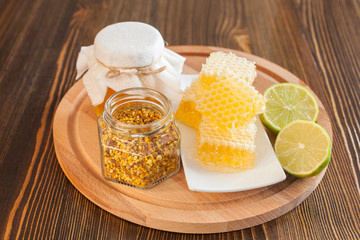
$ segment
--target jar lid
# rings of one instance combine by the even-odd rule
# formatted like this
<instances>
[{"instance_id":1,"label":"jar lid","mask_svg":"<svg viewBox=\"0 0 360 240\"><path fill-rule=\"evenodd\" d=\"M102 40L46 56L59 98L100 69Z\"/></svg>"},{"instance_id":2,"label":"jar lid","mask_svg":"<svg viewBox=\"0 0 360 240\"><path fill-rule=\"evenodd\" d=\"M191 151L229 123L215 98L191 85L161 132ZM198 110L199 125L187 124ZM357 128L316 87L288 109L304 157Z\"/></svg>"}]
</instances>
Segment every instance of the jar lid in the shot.
<instances>
[{"instance_id":1,"label":"jar lid","mask_svg":"<svg viewBox=\"0 0 360 240\"><path fill-rule=\"evenodd\" d=\"M96 35L94 43L94 51L95 57L107 66L118 67L140 67L150 65L159 58L164 48L164 41L161 35L157 29L147 24L139 22L122 22L107 26Z\"/></svg>"},{"instance_id":2,"label":"jar lid","mask_svg":"<svg viewBox=\"0 0 360 240\"><path fill-rule=\"evenodd\" d=\"M180 74L183 68L185 58L174 52L164 47L164 41L158 30L148 24L137 22L122 22L107 26L97 34L94 41L94 45L81 47L76 64L77 72L76 80L82 78L85 87L93 105L97 105L104 102L108 87L117 92L126 88L139 87L145 87L157 90L163 94L171 101L174 110L176 110L181 100L182 95Z\"/></svg>"}]
</instances>

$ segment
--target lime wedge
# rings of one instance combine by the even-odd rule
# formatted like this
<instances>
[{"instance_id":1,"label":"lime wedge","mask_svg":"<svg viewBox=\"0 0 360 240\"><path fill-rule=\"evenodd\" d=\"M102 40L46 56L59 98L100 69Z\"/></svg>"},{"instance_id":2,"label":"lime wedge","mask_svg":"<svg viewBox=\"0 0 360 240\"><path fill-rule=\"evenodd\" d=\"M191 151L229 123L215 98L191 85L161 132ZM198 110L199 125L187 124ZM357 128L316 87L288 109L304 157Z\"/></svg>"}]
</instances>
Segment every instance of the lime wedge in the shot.
<instances>
[{"instance_id":1,"label":"lime wedge","mask_svg":"<svg viewBox=\"0 0 360 240\"><path fill-rule=\"evenodd\" d=\"M274 148L280 162L284 170L290 174L299 177L307 177L316 175L322 171L329 163L331 156L331 141L329 136L325 130L320 125L310 121L297 120L289 124L282 129L277 136Z\"/></svg>"},{"instance_id":2,"label":"lime wedge","mask_svg":"<svg viewBox=\"0 0 360 240\"><path fill-rule=\"evenodd\" d=\"M260 115L261 120L265 126L275 133L277 133L285 126L291 122L297 120L307 120L315 122L318 114L319 110L317 103L313 95L305 88L295 84L289 83L279 83L271 86L265 91L264 96L267 101L266 104L266 108L265 112Z\"/></svg>"}]
</instances>

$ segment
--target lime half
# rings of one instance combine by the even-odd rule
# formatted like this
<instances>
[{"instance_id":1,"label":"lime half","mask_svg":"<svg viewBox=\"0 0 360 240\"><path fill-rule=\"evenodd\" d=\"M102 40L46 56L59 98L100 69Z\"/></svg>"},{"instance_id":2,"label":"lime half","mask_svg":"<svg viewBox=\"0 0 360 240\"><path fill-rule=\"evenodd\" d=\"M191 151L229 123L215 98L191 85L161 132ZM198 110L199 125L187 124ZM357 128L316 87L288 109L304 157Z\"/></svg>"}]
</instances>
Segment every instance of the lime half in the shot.
<instances>
[{"instance_id":1,"label":"lime half","mask_svg":"<svg viewBox=\"0 0 360 240\"><path fill-rule=\"evenodd\" d=\"M260 115L261 120L265 126L275 133L277 133L284 127L291 122L297 120L306 120L315 122L318 115L319 109L316 101L313 95L305 88L301 86L295 84L289 83L279 83L271 86L265 91L264 96L267 101L266 106L265 112Z\"/></svg>"},{"instance_id":2,"label":"lime half","mask_svg":"<svg viewBox=\"0 0 360 240\"><path fill-rule=\"evenodd\" d=\"M331 157L331 141L328 134L319 124L309 121L298 120L291 123L284 127L279 133L276 139L274 148L280 162L284 170L290 174L299 177L307 177L316 175L322 171L328 164Z\"/></svg>"}]
</instances>

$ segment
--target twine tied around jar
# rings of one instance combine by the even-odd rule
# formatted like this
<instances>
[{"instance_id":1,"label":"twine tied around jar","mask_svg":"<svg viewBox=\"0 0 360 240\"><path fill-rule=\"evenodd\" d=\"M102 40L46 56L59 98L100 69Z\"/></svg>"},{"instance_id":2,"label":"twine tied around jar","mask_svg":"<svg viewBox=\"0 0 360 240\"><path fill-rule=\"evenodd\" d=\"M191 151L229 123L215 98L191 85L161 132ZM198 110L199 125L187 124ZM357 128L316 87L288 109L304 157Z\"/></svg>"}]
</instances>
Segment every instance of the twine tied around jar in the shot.
<instances>
[{"instance_id":1,"label":"twine tied around jar","mask_svg":"<svg viewBox=\"0 0 360 240\"><path fill-rule=\"evenodd\" d=\"M143 76L154 75L159 73L165 70L166 66L161 67L155 70L151 70L153 66L158 63L162 56L161 54L152 64L140 67L118 67L108 66L104 64L104 63L97 59L96 60L103 66L109 69L109 70L105 75L108 79L117 77L121 75L122 74L135 74L139 79L145 87L149 87L145 80L144 80Z\"/></svg>"}]
</instances>

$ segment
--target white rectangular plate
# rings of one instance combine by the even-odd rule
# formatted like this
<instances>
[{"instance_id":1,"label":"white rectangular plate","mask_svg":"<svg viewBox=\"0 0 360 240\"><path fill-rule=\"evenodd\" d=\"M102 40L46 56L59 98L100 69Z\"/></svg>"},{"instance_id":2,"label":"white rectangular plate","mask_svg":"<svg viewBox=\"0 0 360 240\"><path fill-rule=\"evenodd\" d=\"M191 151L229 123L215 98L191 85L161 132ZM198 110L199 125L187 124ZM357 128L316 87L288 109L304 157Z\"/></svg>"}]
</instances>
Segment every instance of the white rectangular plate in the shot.
<instances>
[{"instance_id":1,"label":"white rectangular plate","mask_svg":"<svg viewBox=\"0 0 360 240\"><path fill-rule=\"evenodd\" d=\"M286 176L280 164L261 121L257 118L256 123L257 127L255 159L255 166L252 170L247 170L236 173L220 173L207 170L196 162L197 150L197 139L195 130L187 125L177 122L181 133L181 152L183 165L186 179L189 189L193 191L206 192L232 192L248 190L262 187L274 184L283 181L286 177ZM182 89L190 85L191 81L197 75L182 75Z\"/></svg>"}]
</instances>

